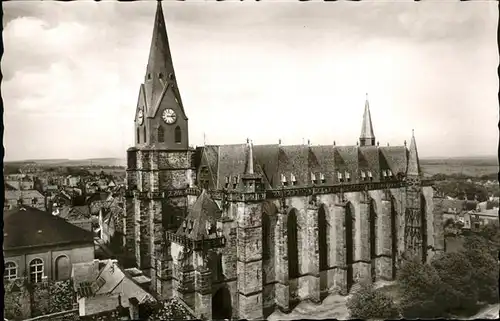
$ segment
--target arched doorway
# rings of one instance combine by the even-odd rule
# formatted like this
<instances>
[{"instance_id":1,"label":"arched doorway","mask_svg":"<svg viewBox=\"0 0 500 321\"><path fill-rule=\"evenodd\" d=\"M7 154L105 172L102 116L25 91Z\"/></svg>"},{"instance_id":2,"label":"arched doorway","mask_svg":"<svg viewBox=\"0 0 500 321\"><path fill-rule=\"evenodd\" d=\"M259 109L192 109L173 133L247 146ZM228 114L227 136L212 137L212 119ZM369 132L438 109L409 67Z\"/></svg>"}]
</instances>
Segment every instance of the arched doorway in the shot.
<instances>
[{"instance_id":1,"label":"arched doorway","mask_svg":"<svg viewBox=\"0 0 500 321\"><path fill-rule=\"evenodd\" d=\"M377 219L376 206L375 201L371 198L369 205L369 226L370 248L371 274L371 278L374 283L376 279L376 257L377 233L376 234L377 227Z\"/></svg>"},{"instance_id":2,"label":"arched doorway","mask_svg":"<svg viewBox=\"0 0 500 321\"><path fill-rule=\"evenodd\" d=\"M426 202L425 198L422 194L420 197L420 202L421 230L421 236L422 240L421 241L422 247L421 252L422 250L422 261L424 264L427 260L427 227L426 206Z\"/></svg>"},{"instance_id":3,"label":"arched doorway","mask_svg":"<svg viewBox=\"0 0 500 321\"><path fill-rule=\"evenodd\" d=\"M216 292L212 298L212 319L216 320L225 319L230 319L232 315L231 296L229 291L226 287L222 287Z\"/></svg>"},{"instance_id":4,"label":"arched doorway","mask_svg":"<svg viewBox=\"0 0 500 321\"><path fill-rule=\"evenodd\" d=\"M56 280L60 281L69 279L70 278L71 270L69 259L68 257L63 255L64 256L59 256L56 260L55 265L56 269L55 270L55 274Z\"/></svg>"},{"instance_id":5,"label":"arched doorway","mask_svg":"<svg viewBox=\"0 0 500 321\"><path fill-rule=\"evenodd\" d=\"M346 278L347 290L349 292L354 282L353 270L354 248L354 208L351 203L347 203L345 209L345 236L346 256L347 274Z\"/></svg>"}]
</instances>

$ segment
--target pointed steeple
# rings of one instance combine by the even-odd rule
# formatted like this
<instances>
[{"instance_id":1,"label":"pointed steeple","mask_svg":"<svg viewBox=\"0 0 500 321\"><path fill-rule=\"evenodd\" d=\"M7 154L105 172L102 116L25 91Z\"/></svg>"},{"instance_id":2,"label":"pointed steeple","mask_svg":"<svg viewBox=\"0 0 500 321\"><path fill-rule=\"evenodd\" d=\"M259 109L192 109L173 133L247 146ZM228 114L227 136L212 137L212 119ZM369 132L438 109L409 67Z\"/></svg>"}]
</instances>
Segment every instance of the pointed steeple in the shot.
<instances>
[{"instance_id":1,"label":"pointed steeple","mask_svg":"<svg viewBox=\"0 0 500 321\"><path fill-rule=\"evenodd\" d=\"M416 143L414 134L414 130L412 130L412 136L409 150L409 154L407 172L407 176L419 176L420 174L420 170L419 161Z\"/></svg>"},{"instance_id":2,"label":"pointed steeple","mask_svg":"<svg viewBox=\"0 0 500 321\"><path fill-rule=\"evenodd\" d=\"M167 33L165 20L162 8L161 1L158 1L152 36L147 68L145 79L145 84L146 98L149 115L153 111L154 107L159 101L163 95L163 92L166 86L171 86L174 92L174 97L178 104L183 108L177 85Z\"/></svg>"},{"instance_id":3,"label":"pointed steeple","mask_svg":"<svg viewBox=\"0 0 500 321\"><path fill-rule=\"evenodd\" d=\"M368 94L366 94L365 107L363 116L363 120L360 138L360 145L363 146L374 146L375 144L375 138L372 124L370 111L368 98Z\"/></svg>"},{"instance_id":4,"label":"pointed steeple","mask_svg":"<svg viewBox=\"0 0 500 321\"><path fill-rule=\"evenodd\" d=\"M248 175L252 175L254 174L253 155L253 148L252 144L248 138L247 141L247 146L246 163L245 174Z\"/></svg>"}]
</instances>

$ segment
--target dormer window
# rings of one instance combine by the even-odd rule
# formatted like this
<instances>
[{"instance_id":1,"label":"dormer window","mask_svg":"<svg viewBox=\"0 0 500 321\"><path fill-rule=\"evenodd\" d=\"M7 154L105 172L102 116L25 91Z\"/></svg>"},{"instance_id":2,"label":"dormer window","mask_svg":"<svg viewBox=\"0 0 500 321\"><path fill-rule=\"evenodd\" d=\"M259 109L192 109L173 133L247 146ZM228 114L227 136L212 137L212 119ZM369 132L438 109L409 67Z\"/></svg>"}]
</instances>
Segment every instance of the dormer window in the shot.
<instances>
[{"instance_id":1,"label":"dormer window","mask_svg":"<svg viewBox=\"0 0 500 321\"><path fill-rule=\"evenodd\" d=\"M350 182L351 179L350 174L350 173L346 171L345 173L346 181L349 182Z\"/></svg>"},{"instance_id":2,"label":"dormer window","mask_svg":"<svg viewBox=\"0 0 500 321\"><path fill-rule=\"evenodd\" d=\"M392 171L389 169L387 171L387 175L388 177L392 177L393 175Z\"/></svg>"},{"instance_id":3,"label":"dormer window","mask_svg":"<svg viewBox=\"0 0 500 321\"><path fill-rule=\"evenodd\" d=\"M387 177L387 173L386 170L382 170L382 177L385 178Z\"/></svg>"},{"instance_id":4,"label":"dormer window","mask_svg":"<svg viewBox=\"0 0 500 321\"><path fill-rule=\"evenodd\" d=\"M297 181L294 175L292 173L291 175L291 179L292 185L296 185L297 183Z\"/></svg>"},{"instance_id":5,"label":"dormer window","mask_svg":"<svg viewBox=\"0 0 500 321\"><path fill-rule=\"evenodd\" d=\"M325 177L323 173L320 173L320 177L321 183L325 183L326 181Z\"/></svg>"},{"instance_id":6,"label":"dormer window","mask_svg":"<svg viewBox=\"0 0 500 321\"><path fill-rule=\"evenodd\" d=\"M341 172L337 172L337 175L339 182L343 182L343 176Z\"/></svg>"},{"instance_id":7,"label":"dormer window","mask_svg":"<svg viewBox=\"0 0 500 321\"><path fill-rule=\"evenodd\" d=\"M311 180L315 185L316 181L316 175L315 174L311 172Z\"/></svg>"},{"instance_id":8,"label":"dormer window","mask_svg":"<svg viewBox=\"0 0 500 321\"><path fill-rule=\"evenodd\" d=\"M368 171L368 177L371 182L373 179L372 172L370 171Z\"/></svg>"},{"instance_id":9,"label":"dormer window","mask_svg":"<svg viewBox=\"0 0 500 321\"><path fill-rule=\"evenodd\" d=\"M228 188L230 180L228 176L226 176L225 179L225 188Z\"/></svg>"},{"instance_id":10,"label":"dormer window","mask_svg":"<svg viewBox=\"0 0 500 321\"><path fill-rule=\"evenodd\" d=\"M234 190L237 186L239 181L239 177L238 176L234 176L233 179L233 188Z\"/></svg>"},{"instance_id":11,"label":"dormer window","mask_svg":"<svg viewBox=\"0 0 500 321\"><path fill-rule=\"evenodd\" d=\"M287 184L286 176L283 174L281 174L281 181L282 185L286 186Z\"/></svg>"},{"instance_id":12,"label":"dormer window","mask_svg":"<svg viewBox=\"0 0 500 321\"><path fill-rule=\"evenodd\" d=\"M361 178L364 182L366 179L366 175L364 171L362 171L360 172L361 176Z\"/></svg>"}]
</instances>

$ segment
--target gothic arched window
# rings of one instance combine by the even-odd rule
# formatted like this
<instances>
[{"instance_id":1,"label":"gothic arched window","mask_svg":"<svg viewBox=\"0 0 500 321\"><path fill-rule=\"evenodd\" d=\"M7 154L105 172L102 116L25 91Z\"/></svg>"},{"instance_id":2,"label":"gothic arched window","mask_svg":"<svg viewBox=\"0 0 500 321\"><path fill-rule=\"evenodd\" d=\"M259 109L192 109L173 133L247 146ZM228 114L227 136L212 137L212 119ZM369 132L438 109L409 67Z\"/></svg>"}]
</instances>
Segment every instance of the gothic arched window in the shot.
<instances>
[{"instance_id":1,"label":"gothic arched window","mask_svg":"<svg viewBox=\"0 0 500 321\"><path fill-rule=\"evenodd\" d=\"M146 128L144 125L143 130L143 142L146 143L147 142L146 135Z\"/></svg>"},{"instance_id":2,"label":"gothic arched window","mask_svg":"<svg viewBox=\"0 0 500 321\"><path fill-rule=\"evenodd\" d=\"M161 143L165 141L165 134L164 130L162 126L158 127L158 133L157 131L158 137L158 142L160 142Z\"/></svg>"},{"instance_id":3,"label":"gothic arched window","mask_svg":"<svg viewBox=\"0 0 500 321\"><path fill-rule=\"evenodd\" d=\"M140 143L140 129L138 128L137 127L136 134L137 138L136 136L137 143Z\"/></svg>"},{"instance_id":4,"label":"gothic arched window","mask_svg":"<svg viewBox=\"0 0 500 321\"><path fill-rule=\"evenodd\" d=\"M175 143L181 143L181 137L182 139L181 130L179 126L178 125L175 129L174 135L175 139Z\"/></svg>"}]
</instances>

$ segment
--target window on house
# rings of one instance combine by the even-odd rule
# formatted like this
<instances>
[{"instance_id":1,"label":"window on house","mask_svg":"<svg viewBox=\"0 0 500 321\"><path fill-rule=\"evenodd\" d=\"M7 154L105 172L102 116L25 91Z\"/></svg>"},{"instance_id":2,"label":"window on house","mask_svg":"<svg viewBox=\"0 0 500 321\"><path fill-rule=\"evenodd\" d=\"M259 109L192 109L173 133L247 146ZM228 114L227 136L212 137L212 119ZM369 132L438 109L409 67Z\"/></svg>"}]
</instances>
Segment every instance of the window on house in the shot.
<instances>
[{"instance_id":1,"label":"window on house","mask_svg":"<svg viewBox=\"0 0 500 321\"><path fill-rule=\"evenodd\" d=\"M181 131L180 127L178 126L177 125L174 131L175 143L181 143L182 138Z\"/></svg>"},{"instance_id":2,"label":"window on house","mask_svg":"<svg viewBox=\"0 0 500 321\"><path fill-rule=\"evenodd\" d=\"M349 172L345 172L346 181L349 182L350 182L351 179L350 174Z\"/></svg>"},{"instance_id":3,"label":"window on house","mask_svg":"<svg viewBox=\"0 0 500 321\"><path fill-rule=\"evenodd\" d=\"M320 177L321 183L325 183L326 181L325 177L323 173L320 173Z\"/></svg>"},{"instance_id":4,"label":"window on house","mask_svg":"<svg viewBox=\"0 0 500 321\"><path fill-rule=\"evenodd\" d=\"M149 72L147 75L147 79L150 80L151 79L151 75Z\"/></svg>"},{"instance_id":5,"label":"window on house","mask_svg":"<svg viewBox=\"0 0 500 321\"><path fill-rule=\"evenodd\" d=\"M297 183L296 177L292 174L291 175L291 179L292 185L296 185Z\"/></svg>"},{"instance_id":6,"label":"window on house","mask_svg":"<svg viewBox=\"0 0 500 321\"><path fill-rule=\"evenodd\" d=\"M29 267L30 265L30 279L31 283L37 283L42 281L43 275L44 266L42 260L37 258L31 261Z\"/></svg>"},{"instance_id":7,"label":"window on house","mask_svg":"<svg viewBox=\"0 0 500 321\"><path fill-rule=\"evenodd\" d=\"M382 177L385 178L387 177L387 173L386 170L382 170Z\"/></svg>"},{"instance_id":8,"label":"window on house","mask_svg":"<svg viewBox=\"0 0 500 321\"><path fill-rule=\"evenodd\" d=\"M136 136L137 143L140 143L140 130L138 127L136 130L136 135L137 137Z\"/></svg>"},{"instance_id":9,"label":"window on house","mask_svg":"<svg viewBox=\"0 0 500 321\"><path fill-rule=\"evenodd\" d=\"M239 181L237 176L234 176L233 179L233 188L237 188L236 187Z\"/></svg>"},{"instance_id":10,"label":"window on house","mask_svg":"<svg viewBox=\"0 0 500 321\"><path fill-rule=\"evenodd\" d=\"M146 131L146 126L144 126L143 129L143 142L146 143L147 141L146 136L147 138L146 134L147 136Z\"/></svg>"},{"instance_id":11,"label":"window on house","mask_svg":"<svg viewBox=\"0 0 500 321\"><path fill-rule=\"evenodd\" d=\"M229 184L230 178L231 177L227 176L225 178L225 188L228 188Z\"/></svg>"},{"instance_id":12,"label":"window on house","mask_svg":"<svg viewBox=\"0 0 500 321\"><path fill-rule=\"evenodd\" d=\"M35 196L32 200L32 204L35 205L38 203L38 200Z\"/></svg>"},{"instance_id":13,"label":"window on house","mask_svg":"<svg viewBox=\"0 0 500 321\"><path fill-rule=\"evenodd\" d=\"M4 280L13 280L17 278L17 267L16 263L12 262L6 262L5 265Z\"/></svg>"},{"instance_id":14,"label":"window on house","mask_svg":"<svg viewBox=\"0 0 500 321\"><path fill-rule=\"evenodd\" d=\"M359 172L361 173L361 178L364 182L366 180L366 176L364 171Z\"/></svg>"},{"instance_id":15,"label":"window on house","mask_svg":"<svg viewBox=\"0 0 500 321\"><path fill-rule=\"evenodd\" d=\"M370 171L368 171L368 176L370 181L374 180L373 179L372 172Z\"/></svg>"},{"instance_id":16,"label":"window on house","mask_svg":"<svg viewBox=\"0 0 500 321\"><path fill-rule=\"evenodd\" d=\"M343 176L341 172L337 172L337 175L339 182L343 182Z\"/></svg>"},{"instance_id":17,"label":"window on house","mask_svg":"<svg viewBox=\"0 0 500 321\"><path fill-rule=\"evenodd\" d=\"M165 135L164 130L162 126L161 126L159 127L158 128L158 142L163 143L161 142L165 142Z\"/></svg>"},{"instance_id":18,"label":"window on house","mask_svg":"<svg viewBox=\"0 0 500 321\"><path fill-rule=\"evenodd\" d=\"M388 170L387 171L387 175L388 177L392 177L393 175L392 171L390 169Z\"/></svg>"}]
</instances>

